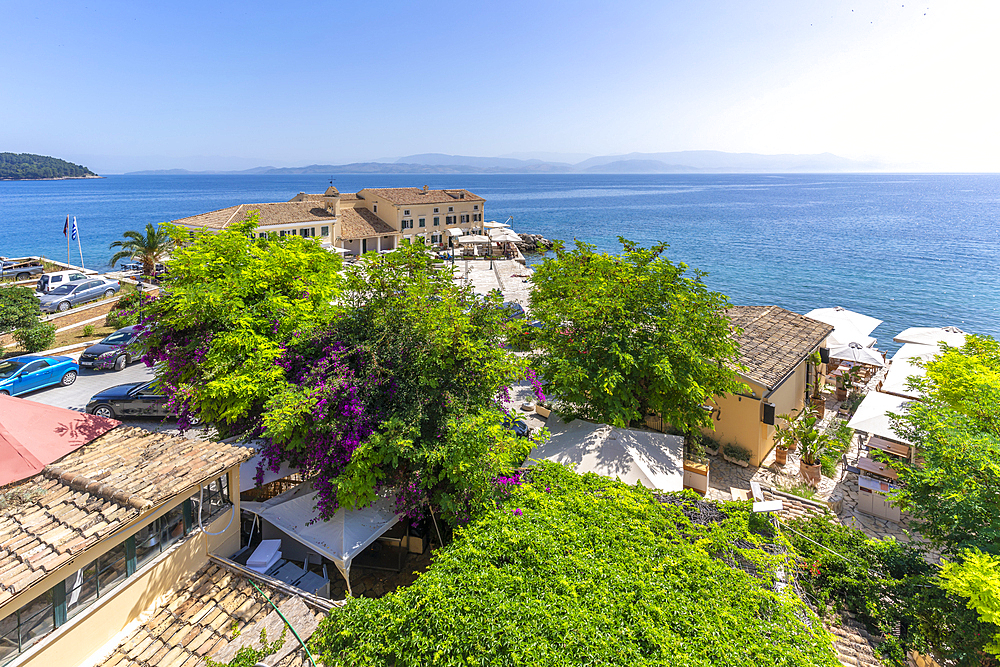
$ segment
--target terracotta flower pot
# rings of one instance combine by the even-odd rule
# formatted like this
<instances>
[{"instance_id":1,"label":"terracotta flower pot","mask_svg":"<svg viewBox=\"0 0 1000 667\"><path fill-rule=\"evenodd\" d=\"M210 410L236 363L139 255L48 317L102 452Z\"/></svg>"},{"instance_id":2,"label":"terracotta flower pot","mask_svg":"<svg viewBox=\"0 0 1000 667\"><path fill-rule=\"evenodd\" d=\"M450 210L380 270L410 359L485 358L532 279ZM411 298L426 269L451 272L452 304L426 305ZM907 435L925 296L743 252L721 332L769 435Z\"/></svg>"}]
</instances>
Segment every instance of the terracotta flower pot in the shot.
<instances>
[{"instance_id":1,"label":"terracotta flower pot","mask_svg":"<svg viewBox=\"0 0 1000 667\"><path fill-rule=\"evenodd\" d=\"M807 465L804 461L800 461L800 475L810 484L816 487L819 483L821 478L821 465L817 463L813 465Z\"/></svg>"},{"instance_id":2,"label":"terracotta flower pot","mask_svg":"<svg viewBox=\"0 0 1000 667\"><path fill-rule=\"evenodd\" d=\"M780 465L785 465L787 461L787 448L781 447L777 447L775 450L775 462Z\"/></svg>"},{"instance_id":3,"label":"terracotta flower pot","mask_svg":"<svg viewBox=\"0 0 1000 667\"><path fill-rule=\"evenodd\" d=\"M813 397L812 400L812 404L817 411L819 418L822 419L825 415L825 399L822 397Z\"/></svg>"}]
</instances>

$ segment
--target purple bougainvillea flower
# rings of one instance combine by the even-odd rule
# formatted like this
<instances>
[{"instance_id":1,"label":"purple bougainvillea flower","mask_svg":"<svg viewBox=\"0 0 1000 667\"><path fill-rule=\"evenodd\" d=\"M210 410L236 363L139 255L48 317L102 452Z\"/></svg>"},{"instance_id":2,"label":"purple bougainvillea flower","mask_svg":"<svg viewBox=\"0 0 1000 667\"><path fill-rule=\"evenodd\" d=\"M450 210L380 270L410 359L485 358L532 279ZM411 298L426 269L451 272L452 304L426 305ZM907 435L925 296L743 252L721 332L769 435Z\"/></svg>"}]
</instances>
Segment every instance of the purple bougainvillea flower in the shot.
<instances>
[{"instance_id":1,"label":"purple bougainvillea flower","mask_svg":"<svg viewBox=\"0 0 1000 667\"><path fill-rule=\"evenodd\" d=\"M513 513L516 516L521 516L523 513L521 509L522 508L518 508L514 510Z\"/></svg>"}]
</instances>

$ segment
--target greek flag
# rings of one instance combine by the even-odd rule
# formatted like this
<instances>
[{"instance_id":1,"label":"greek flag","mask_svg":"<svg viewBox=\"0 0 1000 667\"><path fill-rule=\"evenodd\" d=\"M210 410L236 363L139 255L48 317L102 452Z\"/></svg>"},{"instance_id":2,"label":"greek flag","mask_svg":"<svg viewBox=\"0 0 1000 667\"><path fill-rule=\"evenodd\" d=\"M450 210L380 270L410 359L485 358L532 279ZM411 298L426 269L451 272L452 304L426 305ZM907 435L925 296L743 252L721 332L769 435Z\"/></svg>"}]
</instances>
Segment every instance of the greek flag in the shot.
<instances>
[{"instance_id":1,"label":"greek flag","mask_svg":"<svg viewBox=\"0 0 1000 667\"><path fill-rule=\"evenodd\" d=\"M74 216L71 232L71 240L78 240L78 230L76 217Z\"/></svg>"}]
</instances>

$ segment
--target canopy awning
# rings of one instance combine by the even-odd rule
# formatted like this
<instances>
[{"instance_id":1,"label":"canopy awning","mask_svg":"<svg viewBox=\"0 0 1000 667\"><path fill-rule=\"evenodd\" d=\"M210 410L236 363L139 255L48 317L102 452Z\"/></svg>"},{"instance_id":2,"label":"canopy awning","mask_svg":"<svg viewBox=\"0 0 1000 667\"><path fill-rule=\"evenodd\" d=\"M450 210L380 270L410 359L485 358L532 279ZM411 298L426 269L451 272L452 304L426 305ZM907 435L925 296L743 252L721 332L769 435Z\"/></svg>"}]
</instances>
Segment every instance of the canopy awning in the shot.
<instances>
[{"instance_id":1,"label":"canopy awning","mask_svg":"<svg viewBox=\"0 0 1000 667\"><path fill-rule=\"evenodd\" d=\"M577 420L552 424L550 419L551 436L547 442L535 448L529 455L529 461L546 459L565 464L573 464L577 473L591 472L630 484L640 482L649 488L667 491L681 491L683 487L683 457L684 445L682 437L653 432L619 428Z\"/></svg>"},{"instance_id":2,"label":"canopy awning","mask_svg":"<svg viewBox=\"0 0 1000 667\"><path fill-rule=\"evenodd\" d=\"M879 392L871 392L865 396L849 423L848 427L859 431L908 444L913 444L893 431L888 413L900 415L904 414L913 400Z\"/></svg>"},{"instance_id":3,"label":"canopy awning","mask_svg":"<svg viewBox=\"0 0 1000 667\"><path fill-rule=\"evenodd\" d=\"M42 471L45 467L121 424L118 421L0 394L0 486L32 477Z\"/></svg>"},{"instance_id":4,"label":"canopy awning","mask_svg":"<svg viewBox=\"0 0 1000 667\"><path fill-rule=\"evenodd\" d=\"M446 229L447 233L451 236L462 236L464 232L463 231L462 229L457 228L453 228L451 229Z\"/></svg>"},{"instance_id":5,"label":"canopy awning","mask_svg":"<svg viewBox=\"0 0 1000 667\"><path fill-rule=\"evenodd\" d=\"M483 226L488 229L495 229L506 228L510 226L508 223L501 223L494 221L486 222Z\"/></svg>"},{"instance_id":6,"label":"canopy awning","mask_svg":"<svg viewBox=\"0 0 1000 667\"><path fill-rule=\"evenodd\" d=\"M480 235L466 235L458 239L459 243L488 243L491 241L488 237Z\"/></svg>"},{"instance_id":7,"label":"canopy awning","mask_svg":"<svg viewBox=\"0 0 1000 667\"><path fill-rule=\"evenodd\" d=\"M401 517L394 509L395 503L393 497L383 496L370 506L353 510L342 508L328 521L321 520L316 508L318 492L314 491L311 483L305 483L263 503L241 502L241 508L256 514L273 525L292 538L313 549L335 563L347 582L350 591L350 569L353 558L376 540L398 522Z\"/></svg>"}]
</instances>

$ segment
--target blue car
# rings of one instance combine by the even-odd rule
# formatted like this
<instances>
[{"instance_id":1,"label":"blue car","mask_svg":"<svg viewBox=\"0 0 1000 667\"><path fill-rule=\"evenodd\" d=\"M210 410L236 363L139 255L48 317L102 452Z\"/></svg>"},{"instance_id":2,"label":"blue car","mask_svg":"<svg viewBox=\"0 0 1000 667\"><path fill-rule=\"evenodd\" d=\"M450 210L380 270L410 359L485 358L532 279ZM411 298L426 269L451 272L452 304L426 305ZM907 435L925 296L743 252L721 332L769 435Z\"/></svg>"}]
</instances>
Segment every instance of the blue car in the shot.
<instances>
[{"instance_id":1,"label":"blue car","mask_svg":"<svg viewBox=\"0 0 1000 667\"><path fill-rule=\"evenodd\" d=\"M22 355L0 361L0 394L14 396L55 385L69 386L75 382L79 371L78 363L69 357L61 356Z\"/></svg>"}]
</instances>

